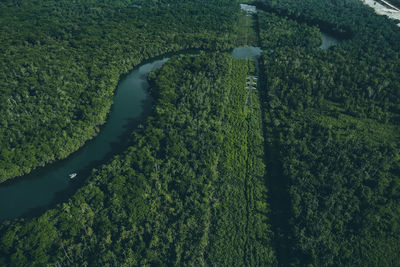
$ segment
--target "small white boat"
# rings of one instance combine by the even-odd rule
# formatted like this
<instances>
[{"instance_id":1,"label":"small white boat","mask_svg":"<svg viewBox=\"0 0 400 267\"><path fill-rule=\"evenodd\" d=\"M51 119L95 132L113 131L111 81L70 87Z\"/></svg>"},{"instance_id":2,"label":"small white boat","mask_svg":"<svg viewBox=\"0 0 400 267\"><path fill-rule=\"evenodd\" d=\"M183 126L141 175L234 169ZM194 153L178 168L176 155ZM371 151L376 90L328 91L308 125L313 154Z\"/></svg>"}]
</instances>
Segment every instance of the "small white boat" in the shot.
<instances>
[{"instance_id":1,"label":"small white boat","mask_svg":"<svg viewBox=\"0 0 400 267\"><path fill-rule=\"evenodd\" d=\"M72 179L76 177L77 175L77 173L71 173L73 174L69 174L70 179Z\"/></svg>"}]
</instances>

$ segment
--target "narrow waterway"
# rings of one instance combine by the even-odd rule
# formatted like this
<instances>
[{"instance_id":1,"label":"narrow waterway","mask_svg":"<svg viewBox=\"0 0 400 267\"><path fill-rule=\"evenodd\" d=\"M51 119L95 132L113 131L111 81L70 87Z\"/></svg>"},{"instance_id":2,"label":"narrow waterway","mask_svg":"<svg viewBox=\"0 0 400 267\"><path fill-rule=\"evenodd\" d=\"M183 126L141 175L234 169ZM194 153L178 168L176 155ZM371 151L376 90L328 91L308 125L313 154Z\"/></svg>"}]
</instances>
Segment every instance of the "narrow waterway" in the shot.
<instances>
[{"instance_id":1,"label":"narrow waterway","mask_svg":"<svg viewBox=\"0 0 400 267\"><path fill-rule=\"evenodd\" d=\"M137 125L141 123L151 109L151 100L146 92L149 85L147 79L147 74L151 71L159 67L167 61L167 57L142 65L134 70L120 81L114 97L114 102L106 123L101 129L99 133L93 140L89 141L80 149L65 159L34 171L30 174L4 183L0 185L0 221L15 218L22 215L32 216L44 209L50 204L62 201L69 197L76 189L81 186L86 179L90 174L92 169L102 163L113 155L121 151L126 147L129 134ZM76 173L77 175L74 179L70 179L69 174Z\"/></svg>"},{"instance_id":2,"label":"narrow waterway","mask_svg":"<svg viewBox=\"0 0 400 267\"><path fill-rule=\"evenodd\" d=\"M246 46L248 47L241 47L235 48L232 52L232 56L237 59L244 58L255 58L255 59L261 56L262 50L260 47Z\"/></svg>"},{"instance_id":3,"label":"narrow waterway","mask_svg":"<svg viewBox=\"0 0 400 267\"><path fill-rule=\"evenodd\" d=\"M0 184L0 222L8 219L12 219L22 216L28 218L42 213L49 208L69 198L77 189L83 185L93 169L106 162L113 156L123 151L129 145L129 135L151 112L152 101L147 92L149 85L147 79L148 73L163 65L171 54L163 58L156 59L135 69L120 81L114 97L114 102L106 123L102 128L99 134L92 140L88 142L80 149L65 159L34 171L28 175ZM233 58L254 58L261 55L261 49L254 47L235 48L232 52ZM187 51L183 53L195 54L199 51ZM76 177L71 179L69 175L76 172Z\"/></svg>"},{"instance_id":4,"label":"narrow waterway","mask_svg":"<svg viewBox=\"0 0 400 267\"><path fill-rule=\"evenodd\" d=\"M67 199L81 186L94 168L99 166L115 155L123 151L128 144L129 136L133 129L143 121L151 111L151 100L146 92L149 86L147 79L148 73L164 64L169 58L165 57L154 60L135 69L128 75L120 81L114 97L114 104L111 109L107 122L96 137L66 159L36 170L25 176L0 184L0 222L5 220L23 216L29 217L39 214L50 207ZM249 46L236 48L232 52L233 58L253 58L257 61L263 51L258 47ZM338 44L339 40L323 32L321 49L325 49ZM68 176L73 173L77 173L76 177L72 179ZM255 65L259 74L259 64Z\"/></svg>"}]
</instances>

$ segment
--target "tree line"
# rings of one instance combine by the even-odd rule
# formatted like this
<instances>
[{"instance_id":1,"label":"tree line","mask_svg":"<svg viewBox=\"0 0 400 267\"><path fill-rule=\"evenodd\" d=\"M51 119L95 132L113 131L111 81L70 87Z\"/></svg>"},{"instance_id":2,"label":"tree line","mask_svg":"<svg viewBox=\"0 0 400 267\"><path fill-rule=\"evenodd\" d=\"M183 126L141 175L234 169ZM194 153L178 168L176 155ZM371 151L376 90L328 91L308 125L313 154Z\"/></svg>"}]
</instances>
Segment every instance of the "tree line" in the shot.
<instances>
[{"instance_id":1,"label":"tree line","mask_svg":"<svg viewBox=\"0 0 400 267\"><path fill-rule=\"evenodd\" d=\"M3 266L21 265L42 266L48 264L66 266L147 266L194 265L265 266L276 264L271 238L272 234L269 224L265 167L263 161L263 142L260 107L257 92L245 89L247 75L254 74L254 62L250 60L235 60L229 54L213 53L204 53L194 56L174 56L161 68L150 74L151 93L156 99L154 115L148 118L144 126L133 133L131 145L124 154L115 157L111 162L95 170L87 182L71 199L37 218L26 222L21 220L3 224L1 229L0 262Z\"/></svg>"},{"instance_id":2,"label":"tree line","mask_svg":"<svg viewBox=\"0 0 400 267\"><path fill-rule=\"evenodd\" d=\"M311 27L326 30L327 25L331 25L331 32L344 39L336 46L324 51L300 42L294 44L292 39L287 41L274 34L280 21L273 23L275 15L259 14L260 30L267 35L260 43L267 44L276 40L271 49L266 50L263 55L264 76L263 97L266 125L270 140L277 148L274 152L282 171L281 175L286 184L280 188L284 192L289 203L289 211L285 216L286 234L290 236L286 245L290 254L288 264L295 266L397 266L399 259L400 172L399 127L399 72L398 63L400 32L394 22L375 14L373 10L362 5L361 1L283 1L265 1L259 5L289 19L287 34L293 34L304 40L315 40L316 31L306 31Z\"/></svg>"}]
</instances>

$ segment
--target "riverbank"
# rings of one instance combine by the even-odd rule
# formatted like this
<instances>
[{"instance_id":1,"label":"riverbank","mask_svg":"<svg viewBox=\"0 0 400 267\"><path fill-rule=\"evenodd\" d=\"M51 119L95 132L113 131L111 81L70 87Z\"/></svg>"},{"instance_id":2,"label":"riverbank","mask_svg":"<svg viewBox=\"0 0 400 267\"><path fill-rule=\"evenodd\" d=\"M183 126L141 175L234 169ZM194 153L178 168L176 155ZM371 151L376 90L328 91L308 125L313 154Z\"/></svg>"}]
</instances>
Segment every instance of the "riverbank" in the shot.
<instances>
[{"instance_id":1,"label":"riverbank","mask_svg":"<svg viewBox=\"0 0 400 267\"><path fill-rule=\"evenodd\" d=\"M0 37L3 64L0 93L2 99L0 106L0 175L0 181L23 179L27 174L67 158L95 137L108 118L116 86L121 76L145 60L169 52L192 48L223 50L234 48L237 35L235 28L238 11L235 7L206 0L200 4L194 1L182 3L178 1L173 5L161 4L154 8L133 8L123 5L117 7L112 3L105 4L100 12L91 12L97 9L87 8L86 3L60 4L56 1L52 1L53 8L47 12L39 12L45 7L42 2L34 4L28 3L22 7L14 3L0 8L3 12L0 21L2 28L7 29ZM175 13L184 8L199 12L188 17L187 12ZM91 16L80 14L87 9ZM96 8L97 0L89 4ZM210 16L205 20L202 13ZM74 32L78 27L83 30ZM47 25L52 25L50 32ZM158 11L162 9L162 17ZM222 27L213 25L227 25Z\"/></svg>"},{"instance_id":2,"label":"riverbank","mask_svg":"<svg viewBox=\"0 0 400 267\"><path fill-rule=\"evenodd\" d=\"M268 207L265 202L267 191L263 182L264 170L261 160L263 152L258 100L253 89L250 93L245 89L247 77L254 74L253 60L238 60L226 53L202 53L195 56L176 56L160 69L149 75L149 82L159 93L155 98L155 112L131 137L131 145L121 155L94 171L87 181L69 200L46 212L37 219L7 222L0 225L0 266L51 265L106 265L112 258L114 266L145 265L150 262L154 265L195 265L199 262L209 262L219 266L231 266L237 263L242 266L277 266L270 240L272 235L268 223ZM152 255L147 253L149 244L155 244ZM29 245L32 239L41 246ZM244 106L247 98L252 105ZM169 253L176 250L177 255ZM159 246L154 240L160 240ZM130 253L134 249L136 254Z\"/></svg>"},{"instance_id":3,"label":"riverbank","mask_svg":"<svg viewBox=\"0 0 400 267\"><path fill-rule=\"evenodd\" d=\"M11 219L21 216L25 218L29 218L40 215L49 208L53 208L59 203L67 201L87 180L93 169L108 162L117 155L121 154L129 144L132 131L138 127L151 113L152 101L147 92L149 85L147 79L147 74L167 61L169 57L179 54L197 54L199 50L189 50L167 53L161 56L155 57L137 66L127 75L122 77L115 94L112 107L106 123L101 129L97 136L68 158L36 170L26 176L8 181L0 185L0 203L12 203L0 206L0 221ZM229 51L234 57L241 58L253 57L259 55L262 51L254 47L238 48ZM68 176L72 173L77 173L77 177L72 180Z\"/></svg>"}]
</instances>

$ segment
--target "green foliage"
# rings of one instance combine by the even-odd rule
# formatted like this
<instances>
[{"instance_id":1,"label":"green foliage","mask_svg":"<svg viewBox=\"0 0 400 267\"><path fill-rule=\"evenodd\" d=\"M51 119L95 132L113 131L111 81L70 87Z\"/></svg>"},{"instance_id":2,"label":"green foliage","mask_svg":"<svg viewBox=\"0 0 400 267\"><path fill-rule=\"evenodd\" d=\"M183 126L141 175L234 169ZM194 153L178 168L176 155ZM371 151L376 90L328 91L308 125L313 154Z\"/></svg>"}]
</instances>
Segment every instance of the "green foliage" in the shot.
<instances>
[{"instance_id":1,"label":"green foliage","mask_svg":"<svg viewBox=\"0 0 400 267\"><path fill-rule=\"evenodd\" d=\"M286 232L292 235L286 246L292 248L289 264L296 266L397 266L400 261L399 255L400 231L399 224L400 204L399 200L400 166L398 90L399 78L398 57L398 45L392 40L400 40L399 30L394 31L393 23L376 15L369 9L361 5L361 1L295 1L283 0L278 7L271 1L265 1L270 9L304 23L316 25L325 30L328 24L332 26L330 32L342 33L352 38L326 51L293 46L289 41L290 47L278 47L263 54L265 81L264 92L267 130L271 133L271 140L278 148L276 155L281 165L290 211L286 216L287 226ZM278 21L265 30L271 40L280 37L273 28L279 25Z\"/></svg>"},{"instance_id":2,"label":"green foliage","mask_svg":"<svg viewBox=\"0 0 400 267\"><path fill-rule=\"evenodd\" d=\"M232 5L232 1L203 1L199 3L195 1L163 1L157 4L146 2L116 1L2 1L0 24L2 31L0 43L0 182L13 177L22 175L39 166L66 157L83 145L85 141L95 136L100 125L104 123L111 105L113 93L121 76L146 59L168 52L193 48L226 50L234 47L237 37L235 24L240 12L239 5Z\"/></svg>"},{"instance_id":3,"label":"green foliage","mask_svg":"<svg viewBox=\"0 0 400 267\"><path fill-rule=\"evenodd\" d=\"M374 53L385 54L388 56L391 50L399 51L398 42L399 34L397 22L376 14L373 9L365 5L362 1L352 0L304 0L300 1L288 0L259 0L257 3L258 7L264 10L271 11L280 15L305 23L312 25L317 25L321 30L332 34L338 37L346 39L352 39L352 42L356 43L358 49L381 50Z\"/></svg>"},{"instance_id":4,"label":"green foliage","mask_svg":"<svg viewBox=\"0 0 400 267\"><path fill-rule=\"evenodd\" d=\"M212 53L195 56L177 56L149 76L152 86L151 93L156 100L154 114L148 118L145 125L132 134L131 146L124 153L93 172L86 184L67 202L33 220L8 222L0 227L0 265L11 266L67 265L72 266L195 266L204 265L227 266L365 266L397 266L400 261L400 154L399 139L400 105L399 30L395 23L377 15L360 1L306 0L264 0L256 4L269 12L258 12L260 44L267 49L262 56L261 102L257 91L244 90L246 76L254 73L253 62L245 60L233 60L228 54ZM82 142L95 132L94 121L104 120L111 101L112 91L120 75L150 56L185 48L228 49L236 42L243 44L254 40L237 36L234 32L245 33L246 29L235 24L235 19L248 23L230 1L150 1L85 1L71 7L69 2L42 2L29 13L30 1L3 1L0 5L0 15L9 18L5 9L18 13L16 25L23 25L32 32L5 27L1 42L2 67L13 71L3 73L2 104L7 115L0 123L12 130L3 143L13 147L1 150L0 159L7 159L0 170L17 176L28 159L37 165L60 157L52 154L59 139L68 142L68 130L43 144L42 154L50 158L40 161L26 152L13 159L18 147L26 144L25 151L34 151L36 129L30 135L20 131L22 125L29 124L35 116L47 120L40 125L58 125L60 118L73 118L64 125L80 125L71 143ZM318 49L321 29L344 39L339 45L326 51ZM55 85L53 90L21 93L32 87L18 84L32 82ZM48 17L32 12L40 9L57 16L61 23L43 24ZM23 65L25 53L33 62L34 54L25 49L43 56L34 64ZM40 27L36 34L33 19L50 28ZM30 102L38 104L38 109L25 110ZM77 88L63 93L71 82ZM54 109L50 117L37 115ZM35 67L45 73L36 76ZM62 153L71 153L65 144Z\"/></svg>"},{"instance_id":5,"label":"green foliage","mask_svg":"<svg viewBox=\"0 0 400 267\"><path fill-rule=\"evenodd\" d=\"M155 114L147 119L146 127L136 130L132 137L132 145L125 153L93 173L87 184L78 191L70 201L46 212L43 216L28 222L14 222L9 226L3 225L0 253L0 260L8 265L20 265L30 261L32 266L42 266L46 264L57 264L75 266L89 265L94 266L112 265L117 266L186 265L268 266L275 265L276 261L271 243L271 233L268 222L267 190L265 186L263 156L263 141L261 123L261 114L257 92L244 89L247 75L254 72L253 61L235 60L228 54L202 54L198 56L177 56L172 58L160 69L150 74L149 79L152 85L151 93L156 99ZM35 247L34 242L40 242L40 247Z\"/></svg>"},{"instance_id":6,"label":"green foliage","mask_svg":"<svg viewBox=\"0 0 400 267\"><path fill-rule=\"evenodd\" d=\"M258 14L259 31L261 47L265 49L275 49L278 47L295 47L297 46L311 48L315 48L321 44L321 35L318 28L309 26L303 23L301 24L293 20L283 17L275 15L274 13L259 11Z\"/></svg>"}]
</instances>

